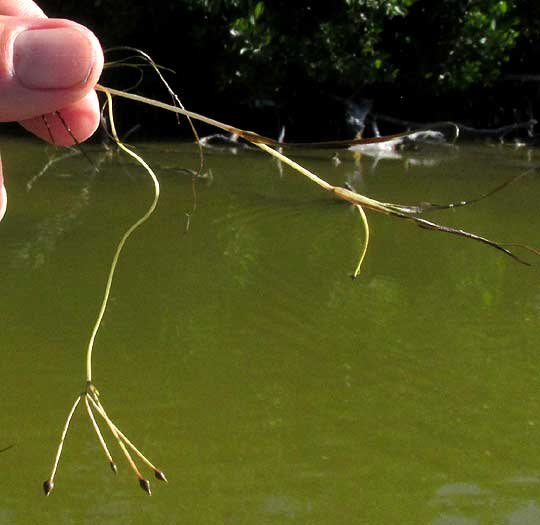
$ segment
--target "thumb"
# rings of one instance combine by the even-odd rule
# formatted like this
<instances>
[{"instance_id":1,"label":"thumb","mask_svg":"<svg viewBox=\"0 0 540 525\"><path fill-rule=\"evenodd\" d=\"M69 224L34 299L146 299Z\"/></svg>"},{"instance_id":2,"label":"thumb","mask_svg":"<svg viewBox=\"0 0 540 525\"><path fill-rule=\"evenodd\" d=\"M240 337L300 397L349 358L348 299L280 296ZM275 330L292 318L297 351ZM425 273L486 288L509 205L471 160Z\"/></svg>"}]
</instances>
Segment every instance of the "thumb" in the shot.
<instances>
[{"instance_id":1,"label":"thumb","mask_svg":"<svg viewBox=\"0 0 540 525\"><path fill-rule=\"evenodd\" d=\"M98 80L103 66L103 54L99 43L95 36L86 28L69 20L39 18L24 18L0 16L0 122L24 120L54 111L81 99L91 90Z\"/></svg>"}]
</instances>

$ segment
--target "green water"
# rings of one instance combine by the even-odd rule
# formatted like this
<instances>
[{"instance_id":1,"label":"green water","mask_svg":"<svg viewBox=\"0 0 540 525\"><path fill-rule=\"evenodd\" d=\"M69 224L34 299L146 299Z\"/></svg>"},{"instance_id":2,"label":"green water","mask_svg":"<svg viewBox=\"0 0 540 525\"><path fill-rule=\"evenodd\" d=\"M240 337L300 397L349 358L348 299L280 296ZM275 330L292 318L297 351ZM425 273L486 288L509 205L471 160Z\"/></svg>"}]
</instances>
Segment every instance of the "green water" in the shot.
<instances>
[{"instance_id":1,"label":"green water","mask_svg":"<svg viewBox=\"0 0 540 525\"><path fill-rule=\"evenodd\" d=\"M2 290L0 345L2 356L0 447L15 445L1 454L0 524L293 524L447 525L540 524L540 261L527 268L485 245L419 229L409 223L371 213L372 241L361 279L350 280L361 247L362 229L356 212L258 152L206 150L208 177L197 184L197 206L194 214L191 177L181 169L198 167L197 151L192 145L141 145L139 150L156 169L162 184L162 198L155 216L129 242L119 264L109 308L95 346L94 377L103 403L120 428L169 476L168 485L154 481L152 498L145 496L111 438L107 437L120 470L114 478L83 409L75 416L52 494L45 499L40 485L48 477L62 426L74 398L85 387L84 352L98 310L115 242L151 201L151 185L146 174L123 157L104 158L100 146L85 149L102 168L95 174L81 155L63 160L38 176L53 152L41 144L3 140L2 153L9 199L8 213L0 226L0 279ZM332 183L352 182L359 191L383 200L402 203L456 201L481 194L513 175L532 170L515 184L474 206L428 214L429 218L497 239L540 244L539 151L493 146L426 147L395 160L357 159L343 151L337 166L328 152L299 152L296 158Z\"/></svg>"}]
</instances>

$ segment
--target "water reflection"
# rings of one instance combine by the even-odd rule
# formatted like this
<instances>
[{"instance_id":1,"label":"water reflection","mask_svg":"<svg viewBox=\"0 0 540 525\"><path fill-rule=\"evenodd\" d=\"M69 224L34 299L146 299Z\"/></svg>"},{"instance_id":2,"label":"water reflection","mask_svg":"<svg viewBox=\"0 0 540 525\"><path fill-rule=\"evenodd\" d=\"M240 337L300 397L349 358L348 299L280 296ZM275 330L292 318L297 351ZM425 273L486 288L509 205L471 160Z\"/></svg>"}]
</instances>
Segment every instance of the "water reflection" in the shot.
<instances>
[{"instance_id":1,"label":"water reflection","mask_svg":"<svg viewBox=\"0 0 540 525\"><path fill-rule=\"evenodd\" d=\"M520 493L538 490L539 477L518 477L501 482L486 488L474 483L451 483L445 484L438 488L429 504L434 508L438 515L433 521L433 525L446 525L479 524L488 522L505 523L516 525L523 525L537 523L540 519L540 502L536 499L521 498Z\"/></svg>"}]
</instances>

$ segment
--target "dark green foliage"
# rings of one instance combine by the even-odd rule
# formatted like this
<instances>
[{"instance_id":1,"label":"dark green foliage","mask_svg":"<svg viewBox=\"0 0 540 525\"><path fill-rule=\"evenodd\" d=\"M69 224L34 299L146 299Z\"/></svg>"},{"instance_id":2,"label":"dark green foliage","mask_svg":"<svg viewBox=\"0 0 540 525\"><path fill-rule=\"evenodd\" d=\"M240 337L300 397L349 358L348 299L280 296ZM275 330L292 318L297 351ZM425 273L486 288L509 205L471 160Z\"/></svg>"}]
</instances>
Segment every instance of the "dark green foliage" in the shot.
<instances>
[{"instance_id":1,"label":"dark green foliage","mask_svg":"<svg viewBox=\"0 0 540 525\"><path fill-rule=\"evenodd\" d=\"M540 35L540 23L535 2L521 0L447 0L436 2L429 0L328 0L324 2L292 2L285 0L181 0L167 2L100 0L84 3L49 0L40 3L58 16L72 16L95 27L106 45L121 44L135 45L146 40L146 47L173 46L179 60L192 52L205 57L215 50L215 57L225 58L228 67L222 69L221 84L246 84L254 92L288 90L288 80L303 77L317 83L343 86L354 90L376 83L398 80L403 72L402 59L407 65L406 75L417 74L418 82L427 82L441 90L464 89L474 84L491 82L499 76L501 66L508 61L520 31L536 41ZM190 42L192 46L180 49L173 44L175 37L181 42ZM220 49L204 49L216 43L219 36ZM413 63L418 64L418 71L413 71Z\"/></svg>"},{"instance_id":2,"label":"dark green foliage","mask_svg":"<svg viewBox=\"0 0 540 525\"><path fill-rule=\"evenodd\" d=\"M323 105L330 100L367 97L375 100L405 98L416 104L417 97L451 97L456 107L463 106L459 99L478 89L495 85L506 73L535 73L526 69L536 65L527 56L538 58L540 35L540 2L527 0L337 0L319 2L280 0L180 0L164 2L115 0L95 0L91 2L44 0L40 3L50 15L74 18L90 26L107 46L122 44L136 46L149 52L158 62L177 70L176 85L188 106L225 117L227 107L243 107L248 112L256 108L276 114L280 108L299 107L298 99L308 106Z\"/></svg>"},{"instance_id":3,"label":"dark green foliage","mask_svg":"<svg viewBox=\"0 0 540 525\"><path fill-rule=\"evenodd\" d=\"M268 93L290 90L290 81L308 81L315 85L334 85L354 88L395 78L396 70L388 60L388 54L381 45L381 37L385 20L404 15L412 0L351 0L346 2L332 1L313 3L266 2L230 1L235 7L233 16L228 22L230 29L228 44L236 65L236 77L251 85L256 82Z\"/></svg>"},{"instance_id":4,"label":"dark green foliage","mask_svg":"<svg viewBox=\"0 0 540 525\"><path fill-rule=\"evenodd\" d=\"M276 1L228 0L213 3L206 0L192 0L187 3L210 16L219 17L229 30L225 43L231 63L229 74L234 73L236 82L257 87L256 93L273 93L290 89L290 80L308 80L319 86L337 86L353 92L370 85L396 81L404 74L439 91L464 90L475 84L488 84L499 78L501 66L508 61L519 34L520 20L516 13L514 0L448 0L435 3L427 0L331 0L319 3Z\"/></svg>"},{"instance_id":5,"label":"dark green foliage","mask_svg":"<svg viewBox=\"0 0 540 525\"><path fill-rule=\"evenodd\" d=\"M516 15L513 0L477 0L465 2L443 2L447 9L431 10L423 6L418 13L411 13L412 27L427 28L428 40L420 36L417 42L412 47L418 46L418 42L423 43L419 53L423 59L422 68L417 70L419 80L424 79L435 86L439 91L464 90L475 85L488 85L499 78L502 66L508 61L519 34L520 22Z\"/></svg>"}]
</instances>

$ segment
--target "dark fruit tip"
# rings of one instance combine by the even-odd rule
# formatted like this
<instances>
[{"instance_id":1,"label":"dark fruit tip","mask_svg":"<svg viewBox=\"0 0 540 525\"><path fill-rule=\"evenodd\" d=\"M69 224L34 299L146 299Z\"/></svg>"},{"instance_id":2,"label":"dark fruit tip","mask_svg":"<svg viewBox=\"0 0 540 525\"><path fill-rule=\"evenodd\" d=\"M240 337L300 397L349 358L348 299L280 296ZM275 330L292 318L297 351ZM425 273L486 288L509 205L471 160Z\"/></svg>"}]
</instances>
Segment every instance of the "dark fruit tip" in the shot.
<instances>
[{"instance_id":1,"label":"dark fruit tip","mask_svg":"<svg viewBox=\"0 0 540 525\"><path fill-rule=\"evenodd\" d=\"M141 478L139 480L139 484L142 489L149 495L151 495L151 490L150 483L147 479Z\"/></svg>"},{"instance_id":2,"label":"dark fruit tip","mask_svg":"<svg viewBox=\"0 0 540 525\"><path fill-rule=\"evenodd\" d=\"M46 497L47 496L48 496L51 491L52 491L54 487L54 483L53 480L49 479L43 483L43 489Z\"/></svg>"},{"instance_id":3,"label":"dark fruit tip","mask_svg":"<svg viewBox=\"0 0 540 525\"><path fill-rule=\"evenodd\" d=\"M168 481L165 475L161 470L157 469L155 469L154 472L156 479L163 481L167 483Z\"/></svg>"},{"instance_id":4,"label":"dark fruit tip","mask_svg":"<svg viewBox=\"0 0 540 525\"><path fill-rule=\"evenodd\" d=\"M118 471L116 464L112 461L110 461L110 467L113 473L116 475Z\"/></svg>"}]
</instances>

